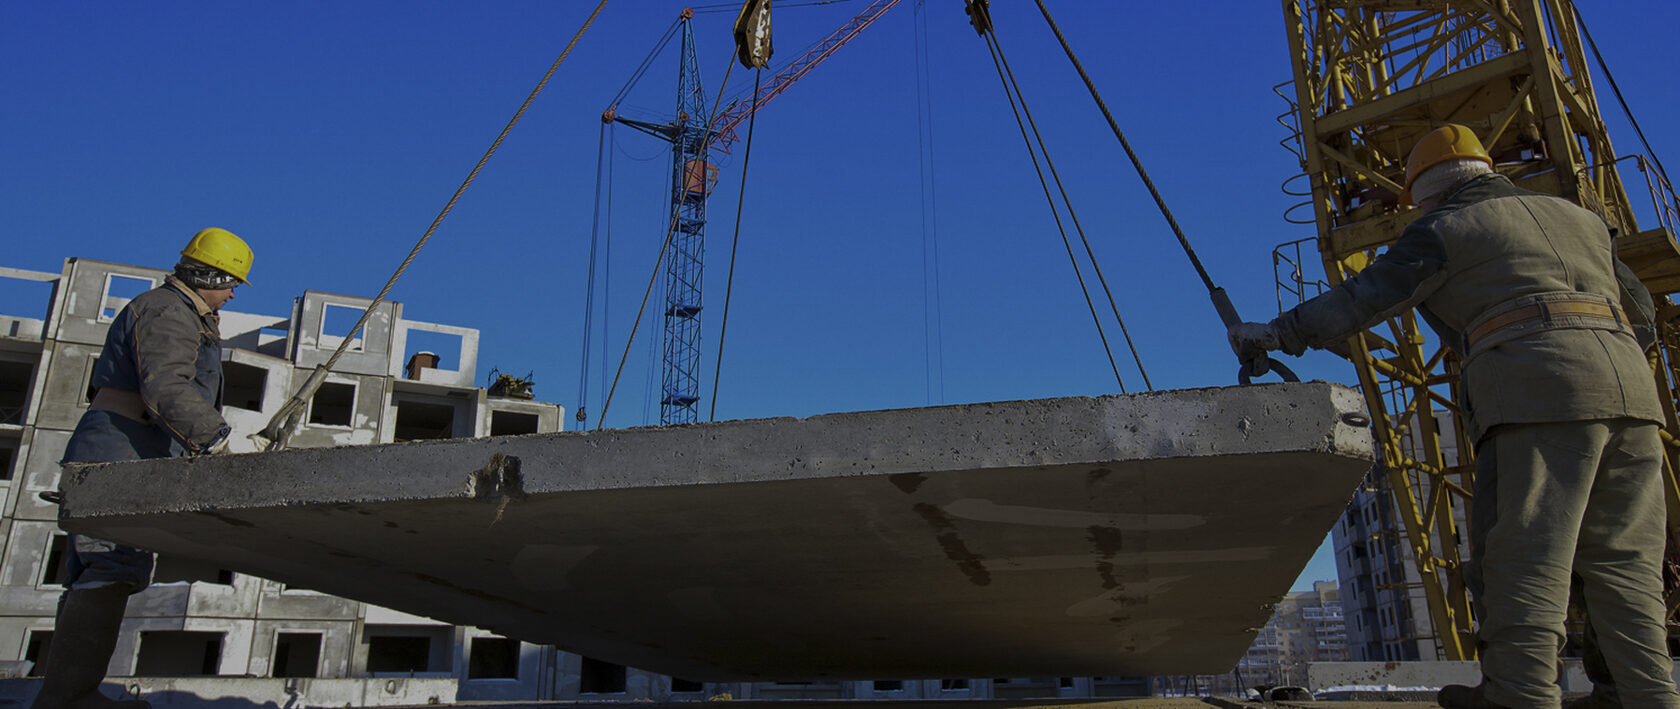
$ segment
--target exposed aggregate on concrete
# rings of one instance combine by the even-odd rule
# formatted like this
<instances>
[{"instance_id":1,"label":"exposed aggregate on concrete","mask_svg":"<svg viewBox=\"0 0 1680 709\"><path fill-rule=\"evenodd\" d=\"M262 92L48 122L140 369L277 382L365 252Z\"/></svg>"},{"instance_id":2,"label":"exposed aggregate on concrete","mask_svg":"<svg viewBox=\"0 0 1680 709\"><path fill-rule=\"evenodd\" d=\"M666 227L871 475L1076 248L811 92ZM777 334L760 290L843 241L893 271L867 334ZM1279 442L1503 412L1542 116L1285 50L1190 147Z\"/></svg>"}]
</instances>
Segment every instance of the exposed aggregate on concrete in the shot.
<instances>
[{"instance_id":1,"label":"exposed aggregate on concrete","mask_svg":"<svg viewBox=\"0 0 1680 709\"><path fill-rule=\"evenodd\" d=\"M64 528L369 602L693 680L716 681L954 677L1159 675L1228 672L1336 519L1373 459L1362 399L1344 386L1315 382L994 403L706 424L93 465L66 472Z\"/></svg>"}]
</instances>

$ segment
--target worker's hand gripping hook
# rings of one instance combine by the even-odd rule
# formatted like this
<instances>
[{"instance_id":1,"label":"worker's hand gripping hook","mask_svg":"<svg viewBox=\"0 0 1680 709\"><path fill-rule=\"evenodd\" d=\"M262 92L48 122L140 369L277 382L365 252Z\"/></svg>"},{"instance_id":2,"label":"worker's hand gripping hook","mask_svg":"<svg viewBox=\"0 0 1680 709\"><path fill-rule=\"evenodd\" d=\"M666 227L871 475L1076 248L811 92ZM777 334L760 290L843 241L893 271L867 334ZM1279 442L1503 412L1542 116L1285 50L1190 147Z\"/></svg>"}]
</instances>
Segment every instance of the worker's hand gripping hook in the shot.
<instances>
[{"instance_id":1,"label":"worker's hand gripping hook","mask_svg":"<svg viewBox=\"0 0 1680 709\"><path fill-rule=\"evenodd\" d=\"M1298 377L1286 366L1268 355L1268 350L1274 350L1280 347L1275 329L1268 324L1247 322L1241 320L1223 288L1214 287L1209 293L1225 326L1232 349L1241 360L1238 375L1240 385L1249 385L1254 377L1263 376L1269 372L1275 372L1286 382L1299 382Z\"/></svg>"}]
</instances>

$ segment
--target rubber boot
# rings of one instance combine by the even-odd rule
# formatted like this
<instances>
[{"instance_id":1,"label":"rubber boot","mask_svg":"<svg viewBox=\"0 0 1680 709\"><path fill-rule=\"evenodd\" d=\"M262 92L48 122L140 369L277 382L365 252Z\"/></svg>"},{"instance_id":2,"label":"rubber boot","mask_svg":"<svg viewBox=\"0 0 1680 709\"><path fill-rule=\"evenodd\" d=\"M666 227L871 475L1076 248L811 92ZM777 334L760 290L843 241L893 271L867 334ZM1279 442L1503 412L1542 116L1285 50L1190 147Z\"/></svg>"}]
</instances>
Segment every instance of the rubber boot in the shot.
<instances>
[{"instance_id":1,"label":"rubber boot","mask_svg":"<svg viewBox=\"0 0 1680 709\"><path fill-rule=\"evenodd\" d=\"M1437 704L1445 709L1508 709L1486 699L1483 693L1485 683L1473 687L1462 685L1448 685L1441 688L1437 695Z\"/></svg>"},{"instance_id":2,"label":"rubber boot","mask_svg":"<svg viewBox=\"0 0 1680 709\"><path fill-rule=\"evenodd\" d=\"M150 704L140 700L118 701L105 696L98 691L115 648L129 593L123 586L71 590L66 594L52 639L43 683L30 709L150 709Z\"/></svg>"}]
</instances>

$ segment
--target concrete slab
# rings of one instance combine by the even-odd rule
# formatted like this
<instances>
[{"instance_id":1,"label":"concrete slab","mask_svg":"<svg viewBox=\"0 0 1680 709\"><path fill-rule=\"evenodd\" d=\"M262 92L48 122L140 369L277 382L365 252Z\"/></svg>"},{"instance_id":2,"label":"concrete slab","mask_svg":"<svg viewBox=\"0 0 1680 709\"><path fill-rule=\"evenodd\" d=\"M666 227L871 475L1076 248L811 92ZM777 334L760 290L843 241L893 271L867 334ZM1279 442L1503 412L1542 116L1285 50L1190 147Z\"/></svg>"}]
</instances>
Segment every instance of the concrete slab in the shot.
<instances>
[{"instance_id":1,"label":"concrete slab","mask_svg":"<svg viewBox=\"0 0 1680 709\"><path fill-rule=\"evenodd\" d=\"M656 428L537 435L84 466L66 472L62 526L68 529L345 596L693 680L715 681L1025 676L1109 676L1220 673L1233 667L1334 521L1373 460L1362 399L1346 387L1317 382L996 403Z\"/></svg>"}]
</instances>

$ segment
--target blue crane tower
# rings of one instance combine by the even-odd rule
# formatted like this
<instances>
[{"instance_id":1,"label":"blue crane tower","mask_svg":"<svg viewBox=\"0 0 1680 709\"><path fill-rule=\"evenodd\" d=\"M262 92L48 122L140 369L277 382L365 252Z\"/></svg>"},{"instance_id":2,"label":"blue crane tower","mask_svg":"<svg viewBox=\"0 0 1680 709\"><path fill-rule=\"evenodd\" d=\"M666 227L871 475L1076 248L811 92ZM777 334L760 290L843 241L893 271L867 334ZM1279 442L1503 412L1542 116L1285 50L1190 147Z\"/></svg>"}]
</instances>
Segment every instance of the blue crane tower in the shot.
<instances>
[{"instance_id":1,"label":"blue crane tower","mask_svg":"<svg viewBox=\"0 0 1680 709\"><path fill-rule=\"evenodd\" d=\"M710 112L701 80L691 23L692 10L684 10L678 25L681 38L675 119L668 123L651 123L618 116L610 108L602 118L627 125L672 143L670 215L666 248L664 330L662 350L661 425L691 423L697 420L700 353L704 244L707 198L716 181L717 169L707 161L710 136L707 118Z\"/></svg>"},{"instance_id":2,"label":"blue crane tower","mask_svg":"<svg viewBox=\"0 0 1680 709\"><path fill-rule=\"evenodd\" d=\"M736 129L741 123L865 29L901 0L873 0L866 9L776 72L766 84L746 98L732 102L712 116L701 80L691 21L695 12L686 8L603 115L603 122L624 124L672 144L670 217L664 259L666 296L662 347L661 426L696 422L698 409L703 266L707 200L717 180L718 169L707 157L713 147L727 154L738 137ZM680 36L677 106L673 121L662 123L635 120L617 115L617 105L674 35Z\"/></svg>"}]
</instances>

